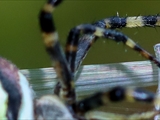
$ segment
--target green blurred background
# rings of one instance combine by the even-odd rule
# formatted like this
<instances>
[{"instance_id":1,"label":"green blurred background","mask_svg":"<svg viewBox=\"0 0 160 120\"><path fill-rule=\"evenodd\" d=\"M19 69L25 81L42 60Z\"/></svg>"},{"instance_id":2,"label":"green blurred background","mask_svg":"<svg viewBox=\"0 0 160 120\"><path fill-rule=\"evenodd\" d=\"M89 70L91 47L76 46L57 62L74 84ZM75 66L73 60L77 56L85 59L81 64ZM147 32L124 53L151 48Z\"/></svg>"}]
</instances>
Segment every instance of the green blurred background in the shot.
<instances>
[{"instance_id":1,"label":"green blurred background","mask_svg":"<svg viewBox=\"0 0 160 120\"><path fill-rule=\"evenodd\" d=\"M51 66L50 60L45 51L39 28L38 21L38 14L40 9L46 1L44 0L1 0L0 3L0 55L10 60L17 65L20 69L29 68L34 68L47 67ZM92 23L97 20L107 17L116 15L117 12L119 12L120 16L126 16L126 13L128 16L147 15L158 14L160 11L160 0L128 0L124 1L120 0L64 0L64 2L59 6L55 12L55 20L56 26L59 32L61 43L64 47L67 36L70 29L75 26L82 23ZM111 63L132 61L145 60L145 59L135 52L127 48L122 44L118 45L112 41L101 39L95 43L88 55L82 64L98 64ZM123 28L125 29L119 30L129 36L146 49L153 54L153 45L160 41L160 28L135 28L131 29L127 28Z\"/></svg>"}]
</instances>

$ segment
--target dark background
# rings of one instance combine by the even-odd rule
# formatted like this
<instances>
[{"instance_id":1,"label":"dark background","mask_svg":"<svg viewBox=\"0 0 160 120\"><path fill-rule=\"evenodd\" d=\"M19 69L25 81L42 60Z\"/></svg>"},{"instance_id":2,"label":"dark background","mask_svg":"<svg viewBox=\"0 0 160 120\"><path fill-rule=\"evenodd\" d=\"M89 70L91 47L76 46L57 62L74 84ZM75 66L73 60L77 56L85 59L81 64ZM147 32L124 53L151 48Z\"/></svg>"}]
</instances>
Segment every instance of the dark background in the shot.
<instances>
[{"instance_id":1,"label":"dark background","mask_svg":"<svg viewBox=\"0 0 160 120\"><path fill-rule=\"evenodd\" d=\"M47 67L51 66L50 60L44 49L44 47L39 28L38 21L38 14L40 9L46 1L44 0L5 0L1 0L0 3L0 55L10 60L17 65L20 69L29 68L34 68ZM56 26L59 32L61 43L64 47L67 36L70 29L75 26L82 23L90 23L107 17L116 15L118 11L120 16L126 16L126 13L128 16L149 15L154 15L160 12L160 0L124 0L126 1L118 0L64 0L64 2L56 9L55 14L55 20ZM129 49L122 44L116 45L118 44L108 40L102 39L96 42L90 51L83 64L98 64L111 63L122 62L133 61L146 60L135 52ZM147 50L153 54L153 45L160 41L160 28L125 28L119 31L121 31L130 37Z\"/></svg>"}]
</instances>

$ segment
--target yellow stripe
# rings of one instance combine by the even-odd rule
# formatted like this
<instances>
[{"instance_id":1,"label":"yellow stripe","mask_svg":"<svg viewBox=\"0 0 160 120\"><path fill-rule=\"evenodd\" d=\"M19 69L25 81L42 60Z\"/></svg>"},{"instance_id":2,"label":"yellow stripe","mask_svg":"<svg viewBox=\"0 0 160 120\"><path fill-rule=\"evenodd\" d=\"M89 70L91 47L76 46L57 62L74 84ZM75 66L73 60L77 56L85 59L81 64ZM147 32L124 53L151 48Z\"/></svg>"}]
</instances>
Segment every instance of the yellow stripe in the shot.
<instances>
[{"instance_id":1,"label":"yellow stripe","mask_svg":"<svg viewBox=\"0 0 160 120\"><path fill-rule=\"evenodd\" d=\"M106 29L107 28L111 28L110 21L109 19L106 19L104 20L105 24Z\"/></svg>"},{"instance_id":2,"label":"yellow stripe","mask_svg":"<svg viewBox=\"0 0 160 120\"><path fill-rule=\"evenodd\" d=\"M140 54L143 56L148 59L150 56L148 55L150 54L145 51L140 51Z\"/></svg>"},{"instance_id":3,"label":"yellow stripe","mask_svg":"<svg viewBox=\"0 0 160 120\"><path fill-rule=\"evenodd\" d=\"M43 39L46 46L49 47L53 46L58 40L58 33L57 32L53 32L51 33L42 33L42 37L45 39Z\"/></svg>"},{"instance_id":4,"label":"yellow stripe","mask_svg":"<svg viewBox=\"0 0 160 120\"><path fill-rule=\"evenodd\" d=\"M160 95L157 95L154 101L155 109L159 111L160 109Z\"/></svg>"},{"instance_id":5,"label":"yellow stripe","mask_svg":"<svg viewBox=\"0 0 160 120\"><path fill-rule=\"evenodd\" d=\"M131 39L129 37L125 44L131 48L134 48L136 45L136 43Z\"/></svg>"},{"instance_id":6,"label":"yellow stripe","mask_svg":"<svg viewBox=\"0 0 160 120\"><path fill-rule=\"evenodd\" d=\"M135 102L134 95L134 90L132 89L126 89L126 95L125 96L127 101L131 102Z\"/></svg>"},{"instance_id":7,"label":"yellow stripe","mask_svg":"<svg viewBox=\"0 0 160 120\"><path fill-rule=\"evenodd\" d=\"M139 16L135 17L127 17L126 20L126 27L140 27L144 26L143 20L142 16Z\"/></svg>"},{"instance_id":8,"label":"yellow stripe","mask_svg":"<svg viewBox=\"0 0 160 120\"><path fill-rule=\"evenodd\" d=\"M75 84L74 80L71 80L71 86L73 90L75 88Z\"/></svg>"},{"instance_id":9,"label":"yellow stripe","mask_svg":"<svg viewBox=\"0 0 160 120\"><path fill-rule=\"evenodd\" d=\"M104 35L104 31L106 30L98 27L96 27L96 32L95 30L94 35L98 36L99 37L105 36Z\"/></svg>"},{"instance_id":10,"label":"yellow stripe","mask_svg":"<svg viewBox=\"0 0 160 120\"><path fill-rule=\"evenodd\" d=\"M76 52L77 50L77 46L69 45L66 46L66 51Z\"/></svg>"},{"instance_id":11,"label":"yellow stripe","mask_svg":"<svg viewBox=\"0 0 160 120\"><path fill-rule=\"evenodd\" d=\"M108 100L109 96L107 92L106 94L104 93L101 98L101 99L103 103L104 104L108 104L109 102L109 98Z\"/></svg>"},{"instance_id":12,"label":"yellow stripe","mask_svg":"<svg viewBox=\"0 0 160 120\"><path fill-rule=\"evenodd\" d=\"M157 17L157 21L155 25L160 26L160 17Z\"/></svg>"},{"instance_id":13,"label":"yellow stripe","mask_svg":"<svg viewBox=\"0 0 160 120\"><path fill-rule=\"evenodd\" d=\"M50 4L45 4L43 8L43 11L50 13L52 13L54 9L54 7Z\"/></svg>"}]
</instances>

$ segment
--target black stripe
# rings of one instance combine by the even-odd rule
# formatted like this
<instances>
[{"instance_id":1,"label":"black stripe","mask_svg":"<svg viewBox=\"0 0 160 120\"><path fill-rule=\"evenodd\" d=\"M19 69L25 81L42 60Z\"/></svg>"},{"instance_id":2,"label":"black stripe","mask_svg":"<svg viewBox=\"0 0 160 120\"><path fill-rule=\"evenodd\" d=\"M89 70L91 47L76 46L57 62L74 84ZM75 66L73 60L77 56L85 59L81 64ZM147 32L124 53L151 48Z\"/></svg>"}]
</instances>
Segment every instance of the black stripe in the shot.
<instances>
[{"instance_id":1,"label":"black stripe","mask_svg":"<svg viewBox=\"0 0 160 120\"><path fill-rule=\"evenodd\" d=\"M104 20L101 20L96 22L92 25L99 27L104 28L106 27L106 24ZM109 21L109 23L110 23L110 22Z\"/></svg>"},{"instance_id":2,"label":"black stripe","mask_svg":"<svg viewBox=\"0 0 160 120\"><path fill-rule=\"evenodd\" d=\"M56 84L53 91L55 95L59 96L60 95L60 91L62 88L60 82L56 82L58 83Z\"/></svg>"},{"instance_id":3,"label":"black stripe","mask_svg":"<svg viewBox=\"0 0 160 120\"><path fill-rule=\"evenodd\" d=\"M103 102L101 98L103 94L101 93L96 93L96 94L90 97L85 99L78 102L77 103L76 105L72 105L74 106L73 109L77 112L84 113L88 111L103 105Z\"/></svg>"},{"instance_id":4,"label":"black stripe","mask_svg":"<svg viewBox=\"0 0 160 120\"><path fill-rule=\"evenodd\" d=\"M113 16L114 17L107 18L102 20L100 20L94 23L93 25L98 26L96 27L106 28L106 26L105 19L107 22L107 19L108 19L109 22L106 24L108 24L112 27L109 27L112 29L125 27L127 23L126 22L127 17L123 17Z\"/></svg>"},{"instance_id":5,"label":"black stripe","mask_svg":"<svg viewBox=\"0 0 160 120\"><path fill-rule=\"evenodd\" d=\"M115 17L112 17L108 20L110 20L111 29L120 28L125 27L127 23L126 22L126 16L125 18L123 17L121 18L117 16L113 16Z\"/></svg>"},{"instance_id":6,"label":"black stripe","mask_svg":"<svg viewBox=\"0 0 160 120\"><path fill-rule=\"evenodd\" d=\"M70 30L67 40L67 43L65 44L70 45L77 46L78 44L79 38L80 30L79 30L75 28L74 28Z\"/></svg>"},{"instance_id":7,"label":"black stripe","mask_svg":"<svg viewBox=\"0 0 160 120\"><path fill-rule=\"evenodd\" d=\"M116 102L124 100L125 96L125 89L121 87L116 87L110 91L109 92L108 96L111 101Z\"/></svg>"},{"instance_id":8,"label":"black stripe","mask_svg":"<svg viewBox=\"0 0 160 120\"><path fill-rule=\"evenodd\" d=\"M40 14L39 20L40 18L40 24L41 30L48 33L56 31L55 30L55 28L52 16L52 14L44 11L42 10Z\"/></svg>"},{"instance_id":9,"label":"black stripe","mask_svg":"<svg viewBox=\"0 0 160 120\"><path fill-rule=\"evenodd\" d=\"M96 27L94 25L88 24L83 24L77 27L81 27L77 29L83 30L82 31L82 33L87 34L92 34L96 31Z\"/></svg>"},{"instance_id":10,"label":"black stripe","mask_svg":"<svg viewBox=\"0 0 160 120\"><path fill-rule=\"evenodd\" d=\"M139 45L135 45L133 49L139 52L142 52L143 50Z\"/></svg>"},{"instance_id":11,"label":"black stripe","mask_svg":"<svg viewBox=\"0 0 160 120\"><path fill-rule=\"evenodd\" d=\"M126 41L127 43L128 37L123 34L123 33L115 31L116 30L111 30L107 29L106 31L105 29L104 35L105 37L115 41L118 42L123 42L125 45Z\"/></svg>"},{"instance_id":12,"label":"black stripe","mask_svg":"<svg viewBox=\"0 0 160 120\"><path fill-rule=\"evenodd\" d=\"M153 60L156 65L160 68L160 63L157 59L152 57Z\"/></svg>"},{"instance_id":13,"label":"black stripe","mask_svg":"<svg viewBox=\"0 0 160 120\"><path fill-rule=\"evenodd\" d=\"M54 5L52 6L57 6L64 0L48 0L48 3Z\"/></svg>"},{"instance_id":14,"label":"black stripe","mask_svg":"<svg viewBox=\"0 0 160 120\"><path fill-rule=\"evenodd\" d=\"M145 26L152 27L154 27L157 21L157 16L143 16L143 18L142 18Z\"/></svg>"},{"instance_id":15,"label":"black stripe","mask_svg":"<svg viewBox=\"0 0 160 120\"><path fill-rule=\"evenodd\" d=\"M73 28L70 32L67 40L66 47L70 46L71 45L77 47L79 42L79 38L80 30L76 29L77 28ZM67 47L67 50L65 51L66 59L68 63L70 66L72 72L74 72L75 68L75 60L77 51L69 51Z\"/></svg>"}]
</instances>

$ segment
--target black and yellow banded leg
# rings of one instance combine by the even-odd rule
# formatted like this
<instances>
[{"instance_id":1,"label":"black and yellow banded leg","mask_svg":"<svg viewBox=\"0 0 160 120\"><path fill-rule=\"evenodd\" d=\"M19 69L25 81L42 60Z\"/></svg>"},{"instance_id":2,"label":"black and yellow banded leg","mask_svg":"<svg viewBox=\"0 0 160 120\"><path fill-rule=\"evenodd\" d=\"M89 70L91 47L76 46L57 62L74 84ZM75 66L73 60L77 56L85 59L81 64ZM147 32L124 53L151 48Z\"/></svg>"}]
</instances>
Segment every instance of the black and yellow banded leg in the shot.
<instances>
[{"instance_id":1,"label":"black and yellow banded leg","mask_svg":"<svg viewBox=\"0 0 160 120\"><path fill-rule=\"evenodd\" d=\"M52 12L54 11L55 7L59 5L60 4L62 0L48 0L48 1L44 6L40 13L40 19L39 17L40 22L40 26L41 28L42 34L46 49L51 58L52 62L54 65L54 67L60 81L62 88L60 92L60 96L68 103L72 103L73 102L75 98L74 87L73 76L70 69L65 57L65 56L62 50L58 40L58 34L56 31L55 26L53 21Z\"/></svg>"},{"instance_id":2,"label":"black and yellow banded leg","mask_svg":"<svg viewBox=\"0 0 160 120\"><path fill-rule=\"evenodd\" d=\"M115 16L106 18L98 21L92 24L93 25L97 27L106 28L108 28L113 29L127 27L125 28L142 27L159 27L160 25L160 17L157 13L157 15L143 16L137 16L127 17L123 17ZM80 65L87 54L88 51L92 45L96 40L96 37L93 35L83 35L79 40L78 48L76 58L75 71L77 70Z\"/></svg>"},{"instance_id":3,"label":"black and yellow banded leg","mask_svg":"<svg viewBox=\"0 0 160 120\"><path fill-rule=\"evenodd\" d=\"M85 118L88 120L154 120L155 116L158 114L160 113L157 111L151 111L140 113L136 113L129 115L125 115L112 113L108 113L100 111L91 111L85 114Z\"/></svg>"},{"instance_id":4,"label":"black and yellow banded leg","mask_svg":"<svg viewBox=\"0 0 160 120\"><path fill-rule=\"evenodd\" d=\"M116 42L122 42L127 46L138 52L147 59L154 62L159 68L160 66L160 62L153 56L141 47L138 45L131 39L125 35L120 32L114 30L106 29L98 27L93 26L95 25L86 24L82 24L72 29L69 34L67 44L66 55L68 55L67 59L71 67L71 69L75 69L75 61L74 63L75 58L74 57L76 56L77 48L79 40L79 36L81 33L86 34L95 35L97 37L102 37L113 40Z\"/></svg>"},{"instance_id":5,"label":"black and yellow banded leg","mask_svg":"<svg viewBox=\"0 0 160 120\"><path fill-rule=\"evenodd\" d=\"M127 28L140 27L145 27L143 26L150 27L159 27L160 25L160 17L157 13L157 15L141 16L124 17L115 16L103 19L103 20L98 21L93 24L94 25L95 25L102 28L109 28L113 29L118 28L129 27Z\"/></svg>"},{"instance_id":6,"label":"black and yellow banded leg","mask_svg":"<svg viewBox=\"0 0 160 120\"><path fill-rule=\"evenodd\" d=\"M90 97L86 98L83 100L79 101L75 104L73 106L73 110L78 114L82 115L89 111L90 111L101 106L107 105L107 104L112 102L114 103L124 101L124 100L130 102L141 102L156 105L160 105L160 97L156 96L155 94L148 91L137 88L131 88L115 87L109 91L99 92L95 94Z\"/></svg>"}]
</instances>

